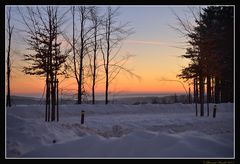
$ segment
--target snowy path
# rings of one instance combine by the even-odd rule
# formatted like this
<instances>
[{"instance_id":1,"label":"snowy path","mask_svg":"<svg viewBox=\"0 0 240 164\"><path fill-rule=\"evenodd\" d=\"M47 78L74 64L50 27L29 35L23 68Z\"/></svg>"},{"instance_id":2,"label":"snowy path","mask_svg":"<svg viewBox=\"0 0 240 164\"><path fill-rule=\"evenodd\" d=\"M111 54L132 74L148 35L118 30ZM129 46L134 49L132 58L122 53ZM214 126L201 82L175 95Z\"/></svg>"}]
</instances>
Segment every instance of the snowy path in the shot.
<instances>
[{"instance_id":1,"label":"snowy path","mask_svg":"<svg viewBox=\"0 0 240 164\"><path fill-rule=\"evenodd\" d=\"M80 105L64 105L60 106L60 122L47 123L43 121L44 117L44 106L33 105L29 106L18 106L8 109L7 118L7 156L10 157L102 157L233 157L233 105L232 103L218 105L217 118L212 118L212 111L210 111L210 116L196 117L195 112L194 105L184 104L170 104L166 105L158 104L130 105ZM81 110L85 110L85 125L80 125L80 114ZM213 105L209 105L211 110ZM56 143L51 142L56 139Z\"/></svg>"}]
</instances>

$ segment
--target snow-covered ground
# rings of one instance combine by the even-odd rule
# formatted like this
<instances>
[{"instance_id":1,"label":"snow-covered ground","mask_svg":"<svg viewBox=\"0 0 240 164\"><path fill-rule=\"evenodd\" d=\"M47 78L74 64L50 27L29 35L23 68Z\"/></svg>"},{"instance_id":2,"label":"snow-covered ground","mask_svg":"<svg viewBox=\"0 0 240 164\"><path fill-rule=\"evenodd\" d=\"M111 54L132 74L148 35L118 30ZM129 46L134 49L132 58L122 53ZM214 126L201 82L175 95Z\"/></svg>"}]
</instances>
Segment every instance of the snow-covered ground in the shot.
<instances>
[{"instance_id":1,"label":"snow-covered ground","mask_svg":"<svg viewBox=\"0 0 240 164\"><path fill-rule=\"evenodd\" d=\"M213 104L210 104L210 117L206 116L206 110L204 117L195 117L195 106L192 104L177 104L149 104L129 105L113 104L105 105L101 104L95 105L86 104L80 105L60 105L60 118L59 122L52 122L48 123L44 121L45 105L18 105L7 109L6 122L6 153L7 157L17 157L21 158L34 157L71 157L81 158L84 157L124 157L128 157L132 158L137 157L153 157L157 158L168 157L166 158L179 157L187 158L191 157L202 158L232 158L234 155L234 127L233 110L234 108L232 103L218 104L216 118L212 117ZM80 118L80 114L83 109L85 112L85 123L81 125Z\"/></svg>"}]
</instances>

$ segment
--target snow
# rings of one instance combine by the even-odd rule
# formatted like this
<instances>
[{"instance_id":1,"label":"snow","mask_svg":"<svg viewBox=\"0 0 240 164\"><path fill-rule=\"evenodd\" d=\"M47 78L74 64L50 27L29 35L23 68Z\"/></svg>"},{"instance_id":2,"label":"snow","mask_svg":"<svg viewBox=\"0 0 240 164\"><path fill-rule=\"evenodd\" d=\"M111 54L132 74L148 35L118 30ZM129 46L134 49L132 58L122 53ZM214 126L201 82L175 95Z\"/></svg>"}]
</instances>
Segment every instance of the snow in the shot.
<instances>
[{"instance_id":1,"label":"snow","mask_svg":"<svg viewBox=\"0 0 240 164\"><path fill-rule=\"evenodd\" d=\"M192 104L182 104L143 104L135 105L113 104L105 105L101 104L93 105L88 104L76 105L60 105L60 118L59 122L52 122L48 123L44 121L45 105L17 105L7 109L6 122L6 152L8 158L61 158L83 158L81 157L90 158L96 157L107 158L119 157L124 158L139 158L169 158L175 157L190 158L194 157L201 158L233 158L234 154L234 123L233 114L234 108L232 103L226 103L218 104L216 118L212 117L213 104L210 104L210 116L206 116L206 110L204 117L195 117L195 106ZM80 114L83 109L85 112L85 123L81 125Z\"/></svg>"}]
</instances>

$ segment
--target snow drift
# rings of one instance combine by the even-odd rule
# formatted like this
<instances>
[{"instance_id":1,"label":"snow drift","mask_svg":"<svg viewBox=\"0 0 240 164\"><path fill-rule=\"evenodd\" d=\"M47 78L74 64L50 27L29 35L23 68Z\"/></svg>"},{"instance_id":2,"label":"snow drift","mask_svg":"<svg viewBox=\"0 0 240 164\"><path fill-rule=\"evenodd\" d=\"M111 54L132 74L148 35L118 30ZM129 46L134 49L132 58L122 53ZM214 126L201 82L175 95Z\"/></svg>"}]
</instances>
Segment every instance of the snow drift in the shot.
<instances>
[{"instance_id":1,"label":"snow drift","mask_svg":"<svg viewBox=\"0 0 240 164\"><path fill-rule=\"evenodd\" d=\"M27 158L38 157L36 158L49 157L66 158L99 157L103 158L108 157L119 157L123 158L128 157L132 158L136 157L151 158L173 157L222 158L232 158L234 155L233 103L218 104L216 118L212 117L213 104L210 104L210 116L196 117L194 105L190 104L151 104L129 105L114 104L104 105L91 105L87 104L79 105L60 105L60 121L48 123L44 122L44 116L45 106L41 105L21 105L7 108L6 145L6 149L7 157ZM85 110L85 124L80 124L80 111Z\"/></svg>"}]
</instances>

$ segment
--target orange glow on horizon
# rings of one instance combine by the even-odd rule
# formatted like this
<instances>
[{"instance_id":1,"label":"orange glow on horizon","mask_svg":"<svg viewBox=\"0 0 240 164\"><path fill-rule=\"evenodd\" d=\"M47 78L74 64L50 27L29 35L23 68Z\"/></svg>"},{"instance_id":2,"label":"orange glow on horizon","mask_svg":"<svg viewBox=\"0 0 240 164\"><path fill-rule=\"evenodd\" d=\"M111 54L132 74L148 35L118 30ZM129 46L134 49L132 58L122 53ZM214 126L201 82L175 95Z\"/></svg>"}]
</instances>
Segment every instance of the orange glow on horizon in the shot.
<instances>
[{"instance_id":1,"label":"orange glow on horizon","mask_svg":"<svg viewBox=\"0 0 240 164\"><path fill-rule=\"evenodd\" d=\"M180 83L172 81L159 81L158 79L180 80L175 76L179 74L181 69L188 64L188 60L178 57L185 54L185 38L179 38L178 33L169 27L168 24L175 25L175 19L171 12L164 9L152 8L150 9L154 12L144 12L146 11L150 11L148 8L141 8L141 11L137 8L125 8L126 14L125 12L121 13L129 16L119 17L121 22L129 21L133 26L135 33L129 36L124 40L121 43L120 49L112 49L110 58L117 54L114 62L110 63L113 65L119 62L117 61L127 54L134 57L130 58L124 66L127 70L130 70L141 77L141 81L135 78L131 78L130 75L123 71L121 71L117 77L109 86L109 92L114 93L185 93L186 91ZM22 66L29 66L30 63L24 61L24 54L32 53L27 44L20 39L21 38L27 37L25 33L16 33L13 37L12 47L16 51L12 51L13 63L13 67L11 75L11 95L26 95L34 94L43 95L45 86L45 79L39 77L27 75L22 72ZM59 92L77 93L77 81L73 78L62 81L59 85ZM97 83L95 89L96 93L105 93L104 67L100 67L98 78L103 80ZM58 39L61 43L61 53L71 47L61 35ZM84 79L86 91L91 95L91 79ZM19 30L22 25L15 21L19 18L18 12L13 12L13 24L20 25ZM69 27L66 23L65 33L70 37L72 32L70 22ZM98 63L100 66L103 62L101 51L99 50ZM90 60L86 57L84 60L84 65L87 65ZM134 11L139 12L140 15L136 14L130 15ZM156 15L159 19L159 21L153 19ZM7 43L7 36L5 33L5 43ZM61 81L63 77L58 77L59 81ZM187 83L184 83L187 90L188 88ZM178 10L181 8L175 8Z\"/></svg>"},{"instance_id":2,"label":"orange glow on horizon","mask_svg":"<svg viewBox=\"0 0 240 164\"><path fill-rule=\"evenodd\" d=\"M127 78L123 76L121 76L112 83L111 83L109 87L109 92L112 93L185 93L185 91L181 84L176 82L162 82L152 79L143 79L139 81L139 80L132 78ZM44 78L38 79L36 77L32 77L28 75L24 75L16 79L13 79L11 89L12 95L24 95L35 94L42 95L44 91L45 83L45 82ZM59 87L59 91L63 90L63 92L71 91L72 92L77 93L77 84L75 79L71 78L72 79L67 79L60 84ZM96 93L103 93L105 92L105 88L104 79L102 82L96 85ZM87 87L86 88L87 92L91 95L91 88Z\"/></svg>"},{"instance_id":3,"label":"orange glow on horizon","mask_svg":"<svg viewBox=\"0 0 240 164\"><path fill-rule=\"evenodd\" d=\"M151 54L155 56L154 60L147 60L147 52L143 51L139 48L140 52L136 52L138 55L133 58L126 66L128 68L133 68L133 72L140 76L141 78L140 80L131 77L125 72L122 71L117 77L109 86L109 92L112 93L186 93L183 87L180 83L172 81L159 81L158 79L164 78L174 80L180 80L175 77L179 72L180 67L176 63L185 63L177 58L171 56L167 58L164 55L162 58L160 51L152 51ZM12 95L28 95L35 94L42 95L44 91L45 83L45 78L35 77L37 76L25 75L22 71L16 76L12 77L11 84L11 91ZM59 77L60 84L59 85L59 91L77 93L77 81L73 78L69 78L62 81L62 77ZM96 84L95 93L105 93L105 79L104 79ZM91 95L91 82L89 80L85 82L89 84L85 86L86 91ZM178 51L174 50L171 54L180 54L184 51ZM185 84L186 90L188 86ZM125 51L126 49L121 52Z\"/></svg>"}]
</instances>

